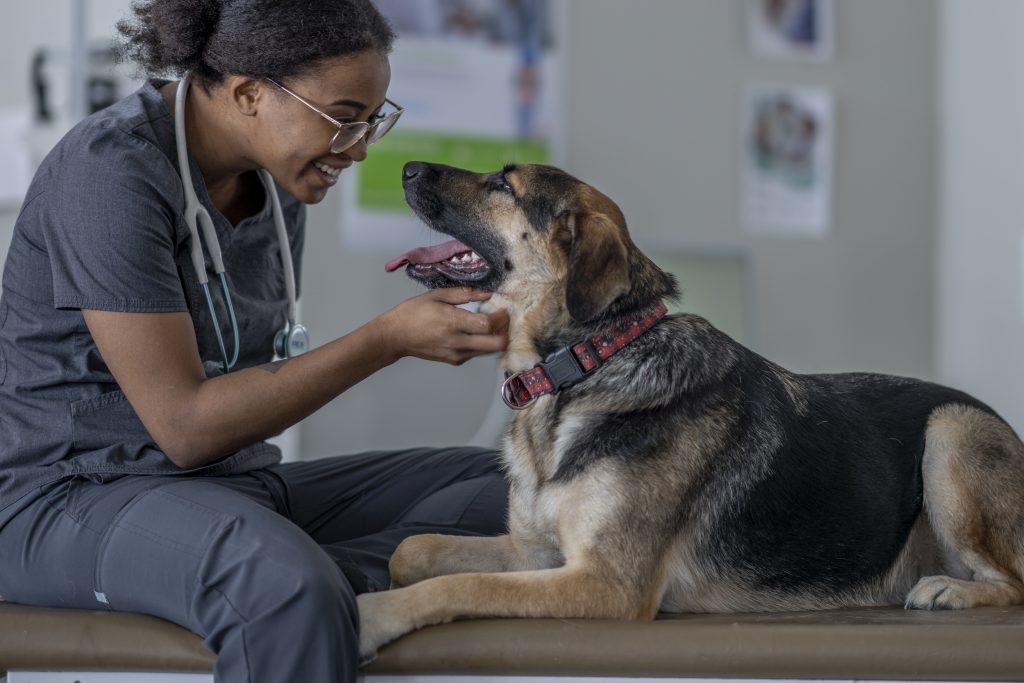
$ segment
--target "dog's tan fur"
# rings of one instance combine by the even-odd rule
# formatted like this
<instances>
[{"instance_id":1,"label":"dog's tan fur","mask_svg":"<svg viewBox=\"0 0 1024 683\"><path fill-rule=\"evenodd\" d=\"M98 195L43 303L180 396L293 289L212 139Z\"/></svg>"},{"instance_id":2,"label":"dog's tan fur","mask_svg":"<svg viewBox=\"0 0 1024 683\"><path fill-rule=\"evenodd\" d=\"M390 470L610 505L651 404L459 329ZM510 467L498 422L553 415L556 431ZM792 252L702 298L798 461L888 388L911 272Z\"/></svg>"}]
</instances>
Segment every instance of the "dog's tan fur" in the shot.
<instances>
[{"instance_id":1,"label":"dog's tan fur","mask_svg":"<svg viewBox=\"0 0 1024 683\"><path fill-rule=\"evenodd\" d=\"M770 422L748 423L749 404L722 400L671 426L671 436L642 458L586 459L570 477L564 474L570 451L578 458L584 431L610 416L663 409L674 386L709 387L729 379L748 353L695 315L672 319L672 334L686 337L687 361L671 381L656 360L641 354L622 359L618 371L627 389L617 392L591 382L578 385L569 402L548 395L514 416L502 449L510 486L508 534L490 539L429 535L410 538L395 551L390 567L396 590L359 596L362 655L370 658L381 645L421 626L474 617L560 617L652 619L658 611L764 611L907 602L908 606L954 608L1024 602L1024 503L1024 445L1002 420L975 406L948 402L930 413L922 441L923 508L885 571L852 587L791 589L765 581L756 567L724 571L706 556L721 529L740 523L731 517L772 474L788 433ZM488 192L491 175L451 171L434 192L452 207L465 207L504 249L507 269L489 305L510 311L510 342L502 364L511 373L527 370L541 360L541 340L562 339L563 331L599 315L637 286L638 272L653 268L631 242L621 212L609 199L585 183L518 166L503 175L513 193ZM777 389L770 409L804 417L817 408L808 395L814 384L758 358L765 383ZM552 209L550 222L539 229L520 199L543 194ZM757 449L735 456L737 434L751 438ZM853 387L882 380L852 378ZM679 501L699 501L683 508Z\"/></svg>"}]
</instances>

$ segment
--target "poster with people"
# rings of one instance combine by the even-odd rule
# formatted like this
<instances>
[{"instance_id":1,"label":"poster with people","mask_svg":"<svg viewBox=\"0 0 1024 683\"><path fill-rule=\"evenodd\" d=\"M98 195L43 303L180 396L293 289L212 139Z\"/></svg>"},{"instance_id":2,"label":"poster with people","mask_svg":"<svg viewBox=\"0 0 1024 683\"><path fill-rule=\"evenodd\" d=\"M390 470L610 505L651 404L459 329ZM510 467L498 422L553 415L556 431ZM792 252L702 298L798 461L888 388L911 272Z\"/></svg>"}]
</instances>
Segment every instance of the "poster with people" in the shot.
<instances>
[{"instance_id":1,"label":"poster with people","mask_svg":"<svg viewBox=\"0 0 1024 683\"><path fill-rule=\"evenodd\" d=\"M342 226L345 247L366 248L407 248L432 237L406 206L401 183L401 167L409 160L437 162L480 171L494 171L509 163L561 163L563 118L563 53L564 0L376 0L376 5L388 18L398 36L391 58L392 80L388 95L406 110L393 132L372 147L367 159L343 174Z\"/></svg>"},{"instance_id":2,"label":"poster with people","mask_svg":"<svg viewBox=\"0 0 1024 683\"><path fill-rule=\"evenodd\" d=\"M831 93L823 88L758 86L750 89L746 97L741 149L743 222L751 232L812 236L826 234L829 228L831 204L833 156L834 105Z\"/></svg>"},{"instance_id":3,"label":"poster with people","mask_svg":"<svg viewBox=\"0 0 1024 683\"><path fill-rule=\"evenodd\" d=\"M831 58L833 51L834 0L748 0L748 20L750 45L753 52L759 56L822 61Z\"/></svg>"}]
</instances>

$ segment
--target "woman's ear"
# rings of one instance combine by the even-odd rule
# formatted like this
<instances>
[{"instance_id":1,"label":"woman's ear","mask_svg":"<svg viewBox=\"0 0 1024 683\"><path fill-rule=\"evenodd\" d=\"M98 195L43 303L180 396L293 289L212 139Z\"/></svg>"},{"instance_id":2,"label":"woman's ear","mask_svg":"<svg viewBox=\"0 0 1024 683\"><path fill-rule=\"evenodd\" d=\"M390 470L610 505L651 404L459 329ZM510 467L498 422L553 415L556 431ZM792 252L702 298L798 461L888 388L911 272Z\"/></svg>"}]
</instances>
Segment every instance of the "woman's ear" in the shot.
<instances>
[{"instance_id":1,"label":"woman's ear","mask_svg":"<svg viewBox=\"0 0 1024 683\"><path fill-rule=\"evenodd\" d=\"M619 212L614 216L601 212L587 210L568 216L568 226L571 237L568 253L568 270L566 286L566 307L572 318L580 322L590 321L600 316L618 297L630 290L629 265L624 223Z\"/></svg>"},{"instance_id":2,"label":"woman's ear","mask_svg":"<svg viewBox=\"0 0 1024 683\"><path fill-rule=\"evenodd\" d=\"M266 97L269 84L259 79L242 76L230 76L224 81L226 86L231 102L238 112L246 116L252 116L256 114L260 101Z\"/></svg>"}]
</instances>

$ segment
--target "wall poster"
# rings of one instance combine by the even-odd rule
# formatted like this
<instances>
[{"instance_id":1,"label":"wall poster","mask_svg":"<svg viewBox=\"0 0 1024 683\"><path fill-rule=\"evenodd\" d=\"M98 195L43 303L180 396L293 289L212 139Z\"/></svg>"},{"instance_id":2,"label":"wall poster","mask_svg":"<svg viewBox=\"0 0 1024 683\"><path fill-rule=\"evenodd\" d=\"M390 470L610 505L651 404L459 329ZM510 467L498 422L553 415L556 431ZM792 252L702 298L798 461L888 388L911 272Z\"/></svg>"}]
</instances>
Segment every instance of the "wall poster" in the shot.
<instances>
[{"instance_id":1,"label":"wall poster","mask_svg":"<svg viewBox=\"0 0 1024 683\"><path fill-rule=\"evenodd\" d=\"M563 139L563 34L565 2L554 0L377 0L376 5L389 18L398 36L391 58L392 78L388 96L407 109L395 129L371 148L367 159L342 175L342 226L344 247L359 249L395 248L406 249L447 239L426 229L405 205L401 182L401 167L409 160L437 162L479 171L494 171L509 163L560 163L563 155L558 143Z\"/></svg>"}]
</instances>

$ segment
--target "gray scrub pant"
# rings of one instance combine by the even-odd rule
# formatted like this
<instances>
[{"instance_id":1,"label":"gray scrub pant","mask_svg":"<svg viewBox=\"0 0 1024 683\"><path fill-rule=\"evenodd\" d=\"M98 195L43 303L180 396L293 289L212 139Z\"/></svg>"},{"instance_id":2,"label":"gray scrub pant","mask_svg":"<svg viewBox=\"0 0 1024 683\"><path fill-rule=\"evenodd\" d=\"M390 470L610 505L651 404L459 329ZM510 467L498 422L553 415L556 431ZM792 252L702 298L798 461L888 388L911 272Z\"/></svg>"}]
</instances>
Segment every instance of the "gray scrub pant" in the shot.
<instances>
[{"instance_id":1,"label":"gray scrub pant","mask_svg":"<svg viewBox=\"0 0 1024 683\"><path fill-rule=\"evenodd\" d=\"M388 587L387 560L402 538L419 533L490 535L504 531L507 493L494 452L471 447L380 452L279 465L249 473L219 477L161 476L127 476L104 482L82 476L48 487L43 495L0 527L0 595L11 601L36 605L148 613L179 624L202 636L207 647L218 655L214 675L216 682L297 681L312 683L356 680L358 616L354 594Z\"/></svg>"}]
</instances>

